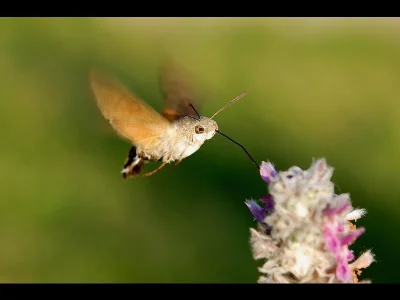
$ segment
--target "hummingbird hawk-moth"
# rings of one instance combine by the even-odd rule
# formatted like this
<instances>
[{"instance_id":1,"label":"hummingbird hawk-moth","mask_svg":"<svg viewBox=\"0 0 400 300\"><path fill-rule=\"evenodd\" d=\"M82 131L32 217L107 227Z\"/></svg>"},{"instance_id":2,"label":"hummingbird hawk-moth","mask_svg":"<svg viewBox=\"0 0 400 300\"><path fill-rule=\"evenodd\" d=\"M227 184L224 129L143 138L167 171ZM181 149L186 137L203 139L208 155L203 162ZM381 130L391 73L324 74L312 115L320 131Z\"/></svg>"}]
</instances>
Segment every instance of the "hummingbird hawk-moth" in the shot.
<instances>
[{"instance_id":1,"label":"hummingbird hawk-moth","mask_svg":"<svg viewBox=\"0 0 400 300\"><path fill-rule=\"evenodd\" d=\"M166 164L176 161L175 165L179 164L182 160L196 152L202 146L205 141L210 139L217 133L221 134L242 148L258 168L260 168L244 147L224 134L218 129L218 125L213 119L218 113L242 97L246 92L241 94L219 110L210 118L199 115L192 104L199 104L199 100L185 78L182 71L169 67L162 72L160 84L164 99L164 109L160 114L132 92L113 76L98 69L92 69L90 73L90 85L98 107L106 120L108 120L118 135L132 143L131 148L126 158L121 172L124 178L135 177L141 174L145 163L161 161L163 163L157 168L140 176L150 176L162 169Z\"/></svg>"}]
</instances>

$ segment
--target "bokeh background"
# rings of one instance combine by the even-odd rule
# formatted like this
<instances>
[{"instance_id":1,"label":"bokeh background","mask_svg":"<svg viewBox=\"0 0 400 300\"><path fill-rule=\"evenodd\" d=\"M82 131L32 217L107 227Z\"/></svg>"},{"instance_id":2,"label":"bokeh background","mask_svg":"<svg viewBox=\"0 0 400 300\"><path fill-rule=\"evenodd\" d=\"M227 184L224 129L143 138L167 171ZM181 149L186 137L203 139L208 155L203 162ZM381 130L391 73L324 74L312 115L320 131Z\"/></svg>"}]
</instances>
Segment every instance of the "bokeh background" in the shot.
<instances>
[{"instance_id":1,"label":"bokeh background","mask_svg":"<svg viewBox=\"0 0 400 300\"><path fill-rule=\"evenodd\" d=\"M88 86L88 72L93 65L110 69L137 94L160 111L163 102L158 84L159 63L166 54L178 59L197 79L199 89L206 95L201 114L209 116L245 89L250 93L217 117L221 130L244 145L257 161L271 160L280 171L295 165L307 169L314 158L324 157L335 168L334 179L338 193L350 193L354 207L365 207L369 213L356 224L367 229L353 248L357 254L372 247L378 261L364 271L362 277L377 282L400 282L397 274L400 264L398 257L400 205L398 180L400 135L400 19L286 18L44 18L2 18L0 22L0 120L1 126L0 281L8 282L257 282L259 263L253 260L248 242L250 229L255 223L244 203L245 199L256 199L265 194L266 189L255 168L241 149L218 135L177 167L168 167L151 177L124 181L119 173L130 145L115 135L96 107Z\"/></svg>"}]
</instances>

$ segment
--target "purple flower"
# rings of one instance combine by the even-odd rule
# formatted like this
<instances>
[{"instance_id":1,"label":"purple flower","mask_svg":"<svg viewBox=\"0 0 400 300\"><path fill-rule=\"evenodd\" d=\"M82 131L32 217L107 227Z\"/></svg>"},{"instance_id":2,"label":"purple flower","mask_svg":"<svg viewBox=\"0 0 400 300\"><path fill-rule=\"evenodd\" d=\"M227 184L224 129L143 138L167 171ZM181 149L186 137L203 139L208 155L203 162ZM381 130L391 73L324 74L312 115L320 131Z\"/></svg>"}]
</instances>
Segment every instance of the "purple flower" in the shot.
<instances>
[{"instance_id":1,"label":"purple flower","mask_svg":"<svg viewBox=\"0 0 400 300\"><path fill-rule=\"evenodd\" d=\"M348 253L347 257L347 261L352 261L355 257L353 251L349 250Z\"/></svg>"},{"instance_id":2,"label":"purple flower","mask_svg":"<svg viewBox=\"0 0 400 300\"><path fill-rule=\"evenodd\" d=\"M245 203L256 220L261 223L265 223L264 221L265 217L271 213L272 213L274 205L274 202L272 198L272 195L268 194L266 195L261 197L259 200L265 204L263 208L259 205L253 200L246 200Z\"/></svg>"},{"instance_id":3,"label":"purple flower","mask_svg":"<svg viewBox=\"0 0 400 300\"><path fill-rule=\"evenodd\" d=\"M260 174L262 178L267 184L270 183L272 178L276 176L277 176L277 172L271 163L263 161L260 168Z\"/></svg>"},{"instance_id":4,"label":"purple flower","mask_svg":"<svg viewBox=\"0 0 400 300\"><path fill-rule=\"evenodd\" d=\"M357 238L363 234L365 230L364 228L360 228L356 230L352 232L351 232L343 237L341 239L341 244L344 245L349 245L354 242Z\"/></svg>"},{"instance_id":5,"label":"purple flower","mask_svg":"<svg viewBox=\"0 0 400 300\"><path fill-rule=\"evenodd\" d=\"M337 258L337 263L336 274L337 278L343 282L348 282L350 281L352 277L352 273L348 264L347 257L339 256Z\"/></svg>"},{"instance_id":6,"label":"purple flower","mask_svg":"<svg viewBox=\"0 0 400 300\"><path fill-rule=\"evenodd\" d=\"M251 230L251 244L254 258L266 260L259 269L262 274L259 278L258 283L345 283L358 282L359 271L369 266L374 260L374 256L369 250L355 260L355 254L348 248L365 230L361 228L356 228L352 221L357 220L367 213L365 209L353 209L349 194L334 194L334 184L331 180L334 169L326 163L325 159L313 160L312 166L305 171L295 165L286 171L280 171L279 175L271 163L263 161L260 167L260 177L267 183L268 193L260 198L258 202L251 200L245 202L250 211L258 222L258 228Z\"/></svg>"},{"instance_id":7,"label":"purple flower","mask_svg":"<svg viewBox=\"0 0 400 300\"><path fill-rule=\"evenodd\" d=\"M264 208L259 206L255 201L251 200L246 200L245 203L254 217L258 222L262 223L266 215L266 205Z\"/></svg>"},{"instance_id":8,"label":"purple flower","mask_svg":"<svg viewBox=\"0 0 400 300\"><path fill-rule=\"evenodd\" d=\"M260 200L261 202L265 203L265 208L267 212L272 212L272 211L274 207L274 202L271 194L267 194L267 195L261 197Z\"/></svg>"},{"instance_id":9,"label":"purple flower","mask_svg":"<svg viewBox=\"0 0 400 300\"><path fill-rule=\"evenodd\" d=\"M271 214L274 208L274 201L271 194L267 194L260 198L260 202L264 202L264 207L262 207L252 200L246 200L245 203L256 220L260 223L264 223L264 220L267 215ZM277 176L277 173L274 167L271 163L263 161L260 168L260 176L266 183L270 183L273 177Z\"/></svg>"},{"instance_id":10,"label":"purple flower","mask_svg":"<svg viewBox=\"0 0 400 300\"><path fill-rule=\"evenodd\" d=\"M336 275L339 280L343 282L347 282L351 280L352 274L349 264L349 261L354 260L354 254L349 250L348 246L355 241L358 237L364 233L364 228L360 228L356 230L344 234L345 230L343 223L345 219L347 209L350 208L350 203L348 200L341 203L337 206L338 207L325 209L324 214L325 218L324 223L324 232L323 230L325 244L327 251L331 252L336 258Z\"/></svg>"},{"instance_id":11,"label":"purple flower","mask_svg":"<svg viewBox=\"0 0 400 300\"><path fill-rule=\"evenodd\" d=\"M341 242L337 235L337 233L330 225L326 225L323 232L324 233L324 237L325 243L327 250L333 253L338 253L340 250Z\"/></svg>"},{"instance_id":12,"label":"purple flower","mask_svg":"<svg viewBox=\"0 0 400 300\"><path fill-rule=\"evenodd\" d=\"M272 212L274 207L274 203L273 198L271 194L267 194L259 198L260 202L264 203L264 207L262 207L252 200L246 200L245 203L254 217L259 223L263 223L266 225L264 222L265 217ZM273 167L271 163L267 163L263 161L261 165L260 172L261 178L268 184L274 176L275 177L277 174L276 170Z\"/></svg>"},{"instance_id":13,"label":"purple flower","mask_svg":"<svg viewBox=\"0 0 400 300\"><path fill-rule=\"evenodd\" d=\"M328 216L332 216L341 214L342 213L350 207L350 203L348 202L344 202L342 203L336 207L332 208L329 208L325 210L325 214Z\"/></svg>"}]
</instances>

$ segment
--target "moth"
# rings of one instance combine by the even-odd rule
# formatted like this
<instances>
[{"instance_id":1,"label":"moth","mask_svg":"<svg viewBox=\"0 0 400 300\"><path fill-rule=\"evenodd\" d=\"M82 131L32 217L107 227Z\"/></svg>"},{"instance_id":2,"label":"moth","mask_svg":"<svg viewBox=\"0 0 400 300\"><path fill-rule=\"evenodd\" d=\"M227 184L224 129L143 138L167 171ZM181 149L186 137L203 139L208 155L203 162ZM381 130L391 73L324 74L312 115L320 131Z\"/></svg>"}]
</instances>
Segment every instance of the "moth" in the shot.
<instances>
[{"instance_id":1,"label":"moth","mask_svg":"<svg viewBox=\"0 0 400 300\"><path fill-rule=\"evenodd\" d=\"M131 91L115 77L97 68L90 70L90 86L99 109L104 117L111 125L117 134L122 138L129 141L132 145L126 158L121 172L124 178L153 175L160 170L167 164L175 162L175 167L184 159L196 152L203 145L206 140L210 140L217 133L221 134L242 148L259 169L258 165L242 145L236 142L220 131L217 123L213 118L224 109L244 96L246 92L241 94L219 110L210 118L199 115L193 104L200 104L197 96L186 81L185 73L169 65L161 72L160 85L164 100L164 107L161 113L158 112ZM142 174L144 164L149 162L162 162L160 166L152 171Z\"/></svg>"}]
</instances>

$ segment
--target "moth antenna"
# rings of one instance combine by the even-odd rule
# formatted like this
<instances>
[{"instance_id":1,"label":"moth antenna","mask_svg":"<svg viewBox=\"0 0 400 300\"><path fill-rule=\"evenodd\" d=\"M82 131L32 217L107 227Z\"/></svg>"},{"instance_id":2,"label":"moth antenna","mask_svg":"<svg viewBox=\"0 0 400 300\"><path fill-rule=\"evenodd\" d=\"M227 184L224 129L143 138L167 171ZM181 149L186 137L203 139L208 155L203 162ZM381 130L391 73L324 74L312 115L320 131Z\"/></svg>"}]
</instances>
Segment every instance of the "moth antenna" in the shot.
<instances>
[{"instance_id":1,"label":"moth antenna","mask_svg":"<svg viewBox=\"0 0 400 300\"><path fill-rule=\"evenodd\" d=\"M242 92L239 96L235 97L235 98L225 105L220 109L212 116L211 117L210 119L212 119L218 114L234 103L239 100L248 93L246 92L248 91L246 91Z\"/></svg>"},{"instance_id":2,"label":"moth antenna","mask_svg":"<svg viewBox=\"0 0 400 300\"><path fill-rule=\"evenodd\" d=\"M192 104L190 102L189 105L196 114L198 117L198 119L200 119L200 115L199 114Z\"/></svg>"},{"instance_id":3,"label":"moth antenna","mask_svg":"<svg viewBox=\"0 0 400 300\"><path fill-rule=\"evenodd\" d=\"M257 168L258 169L260 169L260 167L255 161L246 149L242 145L235 141L231 138L220 131L218 130L215 131L228 139L243 149L248 156Z\"/></svg>"}]
</instances>

